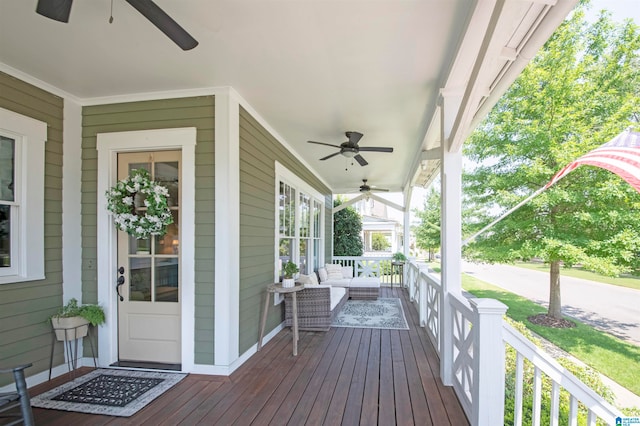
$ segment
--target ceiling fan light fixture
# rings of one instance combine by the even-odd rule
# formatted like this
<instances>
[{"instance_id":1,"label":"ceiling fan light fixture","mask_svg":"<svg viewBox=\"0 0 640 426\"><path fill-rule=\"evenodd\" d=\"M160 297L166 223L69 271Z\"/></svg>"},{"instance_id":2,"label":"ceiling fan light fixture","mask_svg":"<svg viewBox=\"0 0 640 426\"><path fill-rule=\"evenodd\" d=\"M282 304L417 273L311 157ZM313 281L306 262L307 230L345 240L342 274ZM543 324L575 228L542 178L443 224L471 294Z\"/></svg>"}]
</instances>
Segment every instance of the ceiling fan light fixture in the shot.
<instances>
[{"instance_id":1,"label":"ceiling fan light fixture","mask_svg":"<svg viewBox=\"0 0 640 426\"><path fill-rule=\"evenodd\" d=\"M349 158L353 158L356 154L356 152L352 150L345 150L347 149L343 150L342 155Z\"/></svg>"}]
</instances>

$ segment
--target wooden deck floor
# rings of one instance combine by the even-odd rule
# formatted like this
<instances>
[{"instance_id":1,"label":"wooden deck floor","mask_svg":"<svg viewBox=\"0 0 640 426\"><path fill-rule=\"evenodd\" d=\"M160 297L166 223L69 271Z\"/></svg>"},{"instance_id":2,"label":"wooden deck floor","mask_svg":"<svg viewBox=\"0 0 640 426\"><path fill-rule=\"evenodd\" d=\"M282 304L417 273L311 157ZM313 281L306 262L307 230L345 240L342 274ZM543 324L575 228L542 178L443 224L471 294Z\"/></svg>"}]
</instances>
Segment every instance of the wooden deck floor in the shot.
<instances>
[{"instance_id":1,"label":"wooden deck floor","mask_svg":"<svg viewBox=\"0 0 640 426\"><path fill-rule=\"evenodd\" d=\"M467 425L468 421L452 389L441 384L437 357L424 331L417 326L417 312L409 304L405 290L382 288L382 297L401 297L410 327L410 331L334 328L327 332L301 332L298 357L291 355L291 331L285 329L229 377L190 375L149 405L130 418L122 418L40 409L34 409L36 425L178 425L212 424L229 425L285 425L413 425ZM32 388L32 394L43 392L69 379L64 375L50 382Z\"/></svg>"}]
</instances>

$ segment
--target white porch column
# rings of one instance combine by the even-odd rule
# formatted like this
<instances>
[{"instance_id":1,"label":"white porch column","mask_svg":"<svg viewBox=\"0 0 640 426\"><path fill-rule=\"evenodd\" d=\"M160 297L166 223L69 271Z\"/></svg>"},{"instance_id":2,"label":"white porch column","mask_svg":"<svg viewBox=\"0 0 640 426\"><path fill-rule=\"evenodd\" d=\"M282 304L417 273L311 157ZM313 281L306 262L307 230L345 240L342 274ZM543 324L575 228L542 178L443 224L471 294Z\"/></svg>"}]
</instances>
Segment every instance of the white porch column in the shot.
<instances>
[{"instance_id":1,"label":"white porch column","mask_svg":"<svg viewBox=\"0 0 640 426\"><path fill-rule=\"evenodd\" d=\"M462 154L460 150L450 151L449 137L461 99L461 93L450 93L442 97L441 129L441 272L443 290L441 298L440 322L442 326L440 334L441 359L440 364L441 377L445 385L453 385L453 320L449 298L451 293L461 294L461 208L462 188L461 184L462 170Z\"/></svg>"},{"instance_id":2,"label":"white porch column","mask_svg":"<svg viewBox=\"0 0 640 426\"><path fill-rule=\"evenodd\" d=\"M407 189L404 194L404 207L403 226L404 224L403 233L403 252L405 256L409 257L410 251L410 218L411 206L412 188L409 184ZM407 287L408 267L408 263L402 268L403 272L403 280L402 280L404 287Z\"/></svg>"},{"instance_id":3,"label":"white porch column","mask_svg":"<svg viewBox=\"0 0 640 426\"><path fill-rule=\"evenodd\" d=\"M81 223L81 218L82 146L82 107L73 101L65 98L64 102L63 143L63 216L62 220L63 234L63 247L62 251L63 265L63 302L65 303L74 298L83 303L96 302L95 300L83 300L81 272L82 258ZM87 268L96 268L95 262L89 262Z\"/></svg>"},{"instance_id":4,"label":"white porch column","mask_svg":"<svg viewBox=\"0 0 640 426\"><path fill-rule=\"evenodd\" d=\"M227 92L216 92L215 101L215 271L215 284L214 331L215 335L214 362L216 366L230 366L239 356L239 235L240 229L239 214L239 102L237 94L230 87Z\"/></svg>"},{"instance_id":5,"label":"white porch column","mask_svg":"<svg viewBox=\"0 0 640 426\"><path fill-rule=\"evenodd\" d=\"M481 426L503 425L504 417L504 398L505 350L502 335L502 318L508 307L495 299L469 299L475 314L475 320L473 328L474 340L473 357L474 361L473 370L472 409L471 424Z\"/></svg>"}]
</instances>

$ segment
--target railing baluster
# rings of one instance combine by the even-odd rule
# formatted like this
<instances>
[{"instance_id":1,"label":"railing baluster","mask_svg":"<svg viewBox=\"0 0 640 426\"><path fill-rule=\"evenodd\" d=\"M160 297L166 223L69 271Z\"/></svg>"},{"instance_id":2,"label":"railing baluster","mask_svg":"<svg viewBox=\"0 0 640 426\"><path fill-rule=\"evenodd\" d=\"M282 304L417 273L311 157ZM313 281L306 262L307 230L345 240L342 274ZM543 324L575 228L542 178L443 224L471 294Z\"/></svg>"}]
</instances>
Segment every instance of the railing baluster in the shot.
<instances>
[{"instance_id":1,"label":"railing baluster","mask_svg":"<svg viewBox=\"0 0 640 426\"><path fill-rule=\"evenodd\" d=\"M550 422L550 426L558 426L559 416L559 392L560 394L559 384L554 380L552 384L551 399Z\"/></svg>"},{"instance_id":2,"label":"railing baluster","mask_svg":"<svg viewBox=\"0 0 640 426\"><path fill-rule=\"evenodd\" d=\"M588 410L587 421L587 425L590 426L596 426L597 416L591 409Z\"/></svg>"},{"instance_id":3,"label":"railing baluster","mask_svg":"<svg viewBox=\"0 0 640 426\"><path fill-rule=\"evenodd\" d=\"M537 365L534 369L534 374L533 397L533 402L532 425L535 426L540 426L541 410L541 372Z\"/></svg>"},{"instance_id":4,"label":"railing baluster","mask_svg":"<svg viewBox=\"0 0 640 426\"><path fill-rule=\"evenodd\" d=\"M572 426L577 426L578 410L578 400L572 395L570 399L569 425Z\"/></svg>"},{"instance_id":5,"label":"railing baluster","mask_svg":"<svg viewBox=\"0 0 640 426\"><path fill-rule=\"evenodd\" d=\"M515 393L514 416L514 426L522 426L522 418L523 396L524 365L522 353L517 352L516 359L516 373L515 384L516 388Z\"/></svg>"}]
</instances>

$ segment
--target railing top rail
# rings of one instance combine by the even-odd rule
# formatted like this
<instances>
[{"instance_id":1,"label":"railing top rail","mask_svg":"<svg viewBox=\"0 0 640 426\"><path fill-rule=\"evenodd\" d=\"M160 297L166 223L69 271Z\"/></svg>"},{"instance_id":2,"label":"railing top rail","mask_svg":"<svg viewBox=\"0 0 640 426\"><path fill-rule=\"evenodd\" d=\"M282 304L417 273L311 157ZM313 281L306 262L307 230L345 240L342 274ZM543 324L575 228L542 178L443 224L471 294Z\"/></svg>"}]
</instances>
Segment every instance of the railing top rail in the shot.
<instances>
[{"instance_id":1,"label":"railing top rail","mask_svg":"<svg viewBox=\"0 0 640 426\"><path fill-rule=\"evenodd\" d=\"M591 389L586 386L570 372L561 365L548 354L534 344L508 323L503 322L503 340L528 359L537 367L551 378L555 382L559 384L583 403L598 416L607 422L613 423L620 412Z\"/></svg>"}]
</instances>

